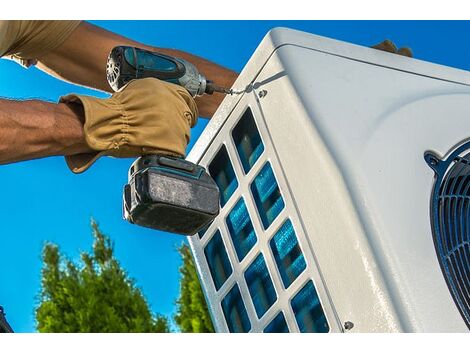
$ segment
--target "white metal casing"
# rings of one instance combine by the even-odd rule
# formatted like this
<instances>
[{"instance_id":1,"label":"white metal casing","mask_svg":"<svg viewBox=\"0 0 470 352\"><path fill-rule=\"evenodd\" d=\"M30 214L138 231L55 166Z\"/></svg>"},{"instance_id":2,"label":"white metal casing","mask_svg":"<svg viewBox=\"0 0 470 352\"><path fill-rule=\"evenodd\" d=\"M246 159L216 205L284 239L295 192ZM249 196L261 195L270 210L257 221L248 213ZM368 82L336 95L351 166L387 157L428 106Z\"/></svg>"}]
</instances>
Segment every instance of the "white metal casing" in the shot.
<instances>
[{"instance_id":1,"label":"white metal casing","mask_svg":"<svg viewBox=\"0 0 470 352\"><path fill-rule=\"evenodd\" d=\"M286 204L284 211L292 219L308 264L306 275L313 279L332 332L343 331L344 322L354 322L353 332L461 332L468 331L447 287L434 249L429 212L434 173L423 160L424 151L432 150L443 156L455 145L470 136L470 73L456 69L404 57L292 30L279 28L268 32L234 84L235 89L248 88L244 94L226 97L187 158L206 167L222 143L226 143L231 159L237 158L229 133L247 106L251 106L266 149L247 177L257 172L265 160L270 160ZM285 312L290 331L298 331L288 301L304 279L285 293L273 277L279 304L258 320L243 281L243 271L258 250L269 256L268 240L279 223L279 218L242 262L238 263L229 242L224 218L237 199L247 191L250 179L239 182L239 187L201 240L197 235L189 239L217 332L228 332L219 301L234 282L238 281L252 326L251 331L260 331L280 308ZM222 232L234 272L217 293L212 283L203 249L216 227ZM251 216L257 212L247 204ZM271 274L276 270L267 260ZM264 232L255 226L258 237ZM243 175L243 171L234 166L238 174Z\"/></svg>"}]
</instances>

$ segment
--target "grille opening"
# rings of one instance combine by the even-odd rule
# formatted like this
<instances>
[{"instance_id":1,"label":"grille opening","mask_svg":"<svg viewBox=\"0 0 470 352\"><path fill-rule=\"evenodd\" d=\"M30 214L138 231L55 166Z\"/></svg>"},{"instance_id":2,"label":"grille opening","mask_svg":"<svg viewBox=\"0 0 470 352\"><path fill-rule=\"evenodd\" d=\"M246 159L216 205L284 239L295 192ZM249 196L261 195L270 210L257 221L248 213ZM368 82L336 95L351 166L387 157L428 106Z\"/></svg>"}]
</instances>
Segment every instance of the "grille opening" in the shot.
<instances>
[{"instance_id":1,"label":"grille opening","mask_svg":"<svg viewBox=\"0 0 470 352\"><path fill-rule=\"evenodd\" d=\"M246 174L256 162L264 150L264 146L257 128L251 109L248 107L232 132L232 136L244 170Z\"/></svg>"},{"instance_id":2,"label":"grille opening","mask_svg":"<svg viewBox=\"0 0 470 352\"><path fill-rule=\"evenodd\" d=\"M281 311L269 324L264 330L263 332L266 333L288 333L289 331L284 315Z\"/></svg>"},{"instance_id":3,"label":"grille opening","mask_svg":"<svg viewBox=\"0 0 470 352\"><path fill-rule=\"evenodd\" d=\"M202 229L198 232L199 239L200 238L202 238L207 231L210 226L213 223L211 222Z\"/></svg>"},{"instance_id":4,"label":"grille opening","mask_svg":"<svg viewBox=\"0 0 470 352\"><path fill-rule=\"evenodd\" d=\"M308 281L305 285L294 297L291 302L291 304L299 330L303 333L326 333L329 331L329 327L317 294L312 281Z\"/></svg>"},{"instance_id":5,"label":"grille opening","mask_svg":"<svg viewBox=\"0 0 470 352\"><path fill-rule=\"evenodd\" d=\"M216 290L219 290L231 274L233 270L224 246L220 231L217 231L210 240L204 250L205 255L211 274Z\"/></svg>"},{"instance_id":6,"label":"grille opening","mask_svg":"<svg viewBox=\"0 0 470 352\"><path fill-rule=\"evenodd\" d=\"M257 241L257 239L254 228L249 215L244 199L242 197L236 204L229 214L226 220L227 226L235 248L238 259L241 262Z\"/></svg>"},{"instance_id":7,"label":"grille opening","mask_svg":"<svg viewBox=\"0 0 470 352\"><path fill-rule=\"evenodd\" d=\"M277 296L269 273L264 258L260 253L247 270L244 275L258 318L261 318L266 312L275 302L277 300Z\"/></svg>"},{"instance_id":8,"label":"grille opening","mask_svg":"<svg viewBox=\"0 0 470 352\"><path fill-rule=\"evenodd\" d=\"M285 205L272 168L270 163L268 161L255 178L251 185L251 191L257 208L263 224L264 229L267 229L279 214Z\"/></svg>"},{"instance_id":9,"label":"grille opening","mask_svg":"<svg viewBox=\"0 0 470 352\"><path fill-rule=\"evenodd\" d=\"M251 324L246 311L245 307L239 288L236 283L232 288L227 294L224 298L221 303L223 312L230 332L235 333L248 332L251 328Z\"/></svg>"},{"instance_id":10,"label":"grille opening","mask_svg":"<svg viewBox=\"0 0 470 352\"><path fill-rule=\"evenodd\" d=\"M291 221L288 219L274 235L270 242L270 246L283 283L285 288L288 288L295 280L306 268L306 264L304 256L300 247Z\"/></svg>"},{"instance_id":11,"label":"grille opening","mask_svg":"<svg viewBox=\"0 0 470 352\"><path fill-rule=\"evenodd\" d=\"M238 185L237 179L225 145L222 146L212 161L208 168L210 174L213 178L218 186L220 191L220 197L221 207L223 207L229 199L236 189Z\"/></svg>"}]
</instances>

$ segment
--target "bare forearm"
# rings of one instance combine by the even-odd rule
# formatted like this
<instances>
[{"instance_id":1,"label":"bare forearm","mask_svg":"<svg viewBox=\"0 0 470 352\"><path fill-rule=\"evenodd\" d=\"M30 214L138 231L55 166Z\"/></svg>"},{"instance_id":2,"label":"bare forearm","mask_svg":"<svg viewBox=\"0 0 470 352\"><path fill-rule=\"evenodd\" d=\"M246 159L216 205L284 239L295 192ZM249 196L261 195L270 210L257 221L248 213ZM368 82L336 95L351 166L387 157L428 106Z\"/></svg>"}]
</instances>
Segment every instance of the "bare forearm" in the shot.
<instances>
[{"instance_id":1,"label":"bare forearm","mask_svg":"<svg viewBox=\"0 0 470 352\"><path fill-rule=\"evenodd\" d=\"M70 155L90 151L85 142L80 111L65 104L56 104L33 100L29 101L17 101L0 99L0 164L32 159L56 155Z\"/></svg>"},{"instance_id":2,"label":"bare forearm","mask_svg":"<svg viewBox=\"0 0 470 352\"><path fill-rule=\"evenodd\" d=\"M38 67L49 73L68 81L90 87L106 91L111 91L106 79L105 68L108 54L115 46L122 45L137 46L148 50L155 51L182 58L192 63L207 77L222 86L230 87L237 77L237 73L199 57L182 51L148 46L110 32L83 21L67 41L54 51L41 58ZM196 99L200 114L205 117L211 117L220 104L224 96L220 94L209 96L200 97Z\"/></svg>"}]
</instances>

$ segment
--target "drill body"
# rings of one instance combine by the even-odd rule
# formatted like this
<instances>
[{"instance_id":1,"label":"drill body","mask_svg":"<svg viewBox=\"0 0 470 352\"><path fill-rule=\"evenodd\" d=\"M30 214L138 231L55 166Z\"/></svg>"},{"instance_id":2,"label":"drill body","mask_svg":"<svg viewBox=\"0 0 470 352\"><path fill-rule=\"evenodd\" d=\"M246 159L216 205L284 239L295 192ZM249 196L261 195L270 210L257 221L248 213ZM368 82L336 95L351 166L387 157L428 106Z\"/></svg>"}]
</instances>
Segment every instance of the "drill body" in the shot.
<instances>
[{"instance_id":1,"label":"drill body","mask_svg":"<svg viewBox=\"0 0 470 352\"><path fill-rule=\"evenodd\" d=\"M123 86L133 79L152 77L171 83L177 84L187 89L190 94L194 97L217 92L231 94L231 90L216 85L211 81L207 80L197 69L193 64L182 59L133 47L125 46L118 46L113 49L109 55L106 69L108 82L114 91L118 91Z\"/></svg>"},{"instance_id":2,"label":"drill body","mask_svg":"<svg viewBox=\"0 0 470 352\"><path fill-rule=\"evenodd\" d=\"M128 221L137 225L154 229L185 235L193 235L211 223L214 218L218 215L220 206L219 200L220 194L217 184L202 166L196 165L184 159L161 155L144 155L136 160L130 168L128 182L124 187L123 198L123 217ZM113 90L117 91L131 80L152 77L182 86L194 97L219 92L230 94L232 91L215 85L200 74L194 65L184 60L145 50L126 46L118 46L112 50L109 56L106 69L108 82Z\"/></svg>"}]
</instances>

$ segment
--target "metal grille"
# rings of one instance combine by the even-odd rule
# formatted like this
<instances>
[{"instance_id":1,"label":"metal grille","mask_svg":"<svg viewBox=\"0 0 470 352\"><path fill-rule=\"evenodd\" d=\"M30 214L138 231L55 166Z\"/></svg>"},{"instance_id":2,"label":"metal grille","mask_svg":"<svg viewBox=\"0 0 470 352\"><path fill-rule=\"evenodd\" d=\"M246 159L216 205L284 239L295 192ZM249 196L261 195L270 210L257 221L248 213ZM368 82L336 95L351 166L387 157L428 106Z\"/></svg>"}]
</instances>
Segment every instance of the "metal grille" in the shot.
<instances>
[{"instance_id":1,"label":"metal grille","mask_svg":"<svg viewBox=\"0 0 470 352\"><path fill-rule=\"evenodd\" d=\"M267 133L261 113L254 100L251 104L240 104L238 112L233 112L218 134L216 139L208 148L200 163L207 167L218 184L222 197L220 214L208 228L190 240L203 286L217 332L329 332L331 326L328 321L334 316L319 274L313 254L295 208L279 163ZM224 261L232 270L224 271L224 266L216 265L215 249L223 253ZM294 313L293 299L296 295L303 298L297 306ZM305 300L313 304L305 309ZM332 331L340 331L337 325ZM222 270L224 275L219 275L218 270ZM317 320L323 323L320 329Z\"/></svg>"},{"instance_id":2,"label":"metal grille","mask_svg":"<svg viewBox=\"0 0 470 352\"><path fill-rule=\"evenodd\" d=\"M434 237L434 241L441 267L450 291L458 308L468 327L470 328L470 150L470 143L465 143L450 154L446 160L440 160L438 156L430 152L425 154L425 158L429 165L436 173L436 181L434 185L431 208L431 219Z\"/></svg>"}]
</instances>

